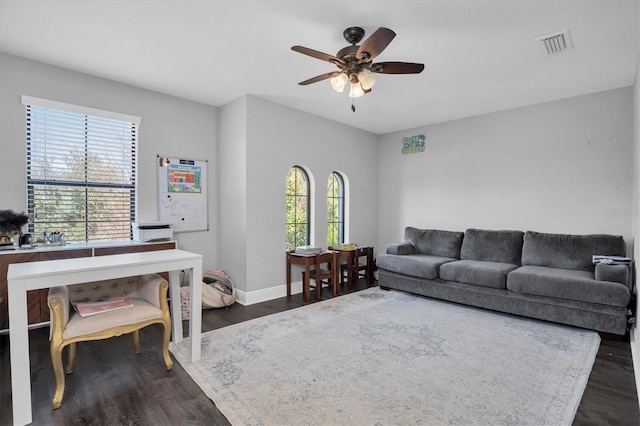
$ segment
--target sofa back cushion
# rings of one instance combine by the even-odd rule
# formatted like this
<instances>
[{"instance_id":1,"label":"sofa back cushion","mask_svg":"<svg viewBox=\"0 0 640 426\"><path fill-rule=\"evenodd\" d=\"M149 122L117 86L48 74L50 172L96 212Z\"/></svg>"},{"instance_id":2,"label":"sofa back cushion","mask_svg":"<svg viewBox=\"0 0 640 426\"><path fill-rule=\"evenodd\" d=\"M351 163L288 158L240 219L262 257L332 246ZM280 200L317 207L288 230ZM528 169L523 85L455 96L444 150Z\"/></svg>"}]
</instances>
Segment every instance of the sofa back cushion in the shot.
<instances>
[{"instance_id":1,"label":"sofa back cushion","mask_svg":"<svg viewBox=\"0 0 640 426\"><path fill-rule=\"evenodd\" d=\"M520 231L504 230L494 230L466 229L461 249L461 260L468 260L487 261L504 263L516 265L520 265L522 254L522 249L524 232Z\"/></svg>"},{"instance_id":2,"label":"sofa back cushion","mask_svg":"<svg viewBox=\"0 0 640 426\"><path fill-rule=\"evenodd\" d=\"M404 237L405 241L409 241L414 245L416 254L430 255L456 259L460 259L460 252L464 233L460 232L428 229L419 229L411 227L406 227Z\"/></svg>"},{"instance_id":3,"label":"sofa back cushion","mask_svg":"<svg viewBox=\"0 0 640 426\"><path fill-rule=\"evenodd\" d=\"M522 265L544 266L567 269L593 271L592 256L600 254L619 256L625 256L626 247L622 236L599 234L585 235L552 234L527 231L524 236L524 240L522 256Z\"/></svg>"}]
</instances>

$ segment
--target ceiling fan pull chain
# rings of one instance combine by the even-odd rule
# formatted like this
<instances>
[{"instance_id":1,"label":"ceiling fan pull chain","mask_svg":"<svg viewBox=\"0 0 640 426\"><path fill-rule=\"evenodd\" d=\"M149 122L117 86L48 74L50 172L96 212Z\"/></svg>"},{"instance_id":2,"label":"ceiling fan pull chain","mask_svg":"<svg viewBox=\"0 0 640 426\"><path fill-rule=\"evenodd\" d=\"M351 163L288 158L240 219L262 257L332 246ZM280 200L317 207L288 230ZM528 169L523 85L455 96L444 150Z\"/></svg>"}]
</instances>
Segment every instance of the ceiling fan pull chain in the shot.
<instances>
[{"instance_id":1,"label":"ceiling fan pull chain","mask_svg":"<svg viewBox=\"0 0 640 426\"><path fill-rule=\"evenodd\" d=\"M352 112L356 112L356 108L354 104L353 98L352 97L352 101L351 108Z\"/></svg>"}]
</instances>

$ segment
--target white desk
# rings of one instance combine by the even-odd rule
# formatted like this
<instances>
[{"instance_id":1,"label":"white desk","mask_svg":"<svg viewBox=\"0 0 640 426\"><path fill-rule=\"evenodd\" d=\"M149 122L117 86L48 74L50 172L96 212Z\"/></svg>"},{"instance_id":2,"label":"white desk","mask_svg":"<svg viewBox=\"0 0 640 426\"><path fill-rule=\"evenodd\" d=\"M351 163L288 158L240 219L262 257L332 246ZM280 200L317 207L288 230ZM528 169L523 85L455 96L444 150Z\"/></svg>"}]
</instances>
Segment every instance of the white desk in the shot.
<instances>
[{"instance_id":1,"label":"white desk","mask_svg":"<svg viewBox=\"0 0 640 426\"><path fill-rule=\"evenodd\" d=\"M7 279L8 284L10 352L12 383L13 421L17 426L32 423L29 348L27 310L27 291L65 285L169 271L169 277L172 319L172 338L175 343L183 340L180 299L180 270L189 271L190 296L191 300L189 334L191 342L191 358L193 362L200 358L201 346L202 255L176 249L94 257L43 261L9 265Z\"/></svg>"}]
</instances>

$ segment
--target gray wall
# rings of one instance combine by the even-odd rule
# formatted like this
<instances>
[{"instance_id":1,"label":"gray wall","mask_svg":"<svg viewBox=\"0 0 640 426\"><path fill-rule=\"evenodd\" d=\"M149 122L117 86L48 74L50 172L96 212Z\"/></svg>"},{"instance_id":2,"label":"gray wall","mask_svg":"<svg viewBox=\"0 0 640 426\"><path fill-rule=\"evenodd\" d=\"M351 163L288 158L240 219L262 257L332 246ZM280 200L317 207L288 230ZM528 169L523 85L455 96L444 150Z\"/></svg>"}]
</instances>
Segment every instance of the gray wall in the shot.
<instances>
[{"instance_id":1,"label":"gray wall","mask_svg":"<svg viewBox=\"0 0 640 426\"><path fill-rule=\"evenodd\" d=\"M26 210L26 154L25 109L21 102L21 95L25 95L142 117L142 121L139 129L138 184L138 220L145 221L157 220L157 189L156 154L197 159L209 159L210 167L216 163L217 147L218 115L217 108L169 96L92 76L0 53L0 144L2 151L0 158L0 209ZM205 268L215 267L219 264L218 253L218 231L214 213L217 208L218 195L214 180L214 170L209 170L209 231L175 234L179 248L203 254Z\"/></svg>"},{"instance_id":2,"label":"gray wall","mask_svg":"<svg viewBox=\"0 0 640 426\"><path fill-rule=\"evenodd\" d=\"M142 119L139 134L138 220L146 221L157 220L157 181L155 163L156 154L209 160L209 231L175 234L179 248L204 254L204 269L224 268L238 286L241 301L252 303L284 295L285 272L284 191L287 172L295 164L303 165L311 174L315 190L313 243L326 247L326 187L329 174L335 170L345 173L350 194L348 209L354 220L349 224L348 239L363 244L374 244L376 240L377 213L376 171L377 159L376 138L373 134L262 100L253 96L244 96L220 109L5 54L0 54L0 139L4 154L0 159L0 180L13 184L0 186L0 195L4 201L0 208L26 210L26 184L25 113L20 97L24 95L138 116ZM294 270L293 281L300 281L300 270Z\"/></svg>"},{"instance_id":3,"label":"gray wall","mask_svg":"<svg viewBox=\"0 0 640 426\"><path fill-rule=\"evenodd\" d=\"M633 91L631 87L613 90L412 129L379 136L378 249L402 239L404 226L458 230L471 228L537 230L543 232L574 233L609 233L622 235L631 243ZM425 153L401 155L402 137L426 134L426 149Z\"/></svg>"},{"instance_id":4,"label":"gray wall","mask_svg":"<svg viewBox=\"0 0 640 426\"><path fill-rule=\"evenodd\" d=\"M621 234L631 241L632 195L632 112L634 93L630 87L418 128L379 136L247 95L220 109L0 53L0 143L4 152L0 160L0 195L4 201L0 208L26 209L25 166L25 122L21 94L134 115L141 116L139 166L139 220L157 219L156 154L209 160L209 231L176 234L179 247L204 254L205 269L219 267L228 271L236 283L244 302L251 303L284 295L285 278L284 193L286 174L293 165L302 165L310 172L315 199L312 209L314 223L312 243L326 247L326 181L334 169L347 176L349 221L347 240L375 246L380 253L388 243L400 240L405 225L463 230L469 227L525 229L553 232L581 233L600 232ZM401 155L401 138L424 132L428 141L425 154ZM297 268L292 276L299 289L300 274Z\"/></svg>"},{"instance_id":5,"label":"gray wall","mask_svg":"<svg viewBox=\"0 0 640 426\"><path fill-rule=\"evenodd\" d=\"M247 272L246 242L247 234L246 218L247 214L247 166L246 162L247 144L247 97L244 96L220 108L220 135L218 171L217 181L220 187L220 199L218 215L221 242L220 265L232 278L239 291L246 292ZM245 298L243 293L243 304Z\"/></svg>"},{"instance_id":6,"label":"gray wall","mask_svg":"<svg viewBox=\"0 0 640 426\"><path fill-rule=\"evenodd\" d=\"M219 180L222 186L232 185L233 191L222 190L221 208L230 210L220 214L225 218L221 228L224 265L232 277L246 276L246 281L238 280L239 298L246 304L285 295L285 182L288 171L296 164L305 167L310 175L314 202L312 206L312 243L326 248L326 193L328 177L332 171L343 172L349 190L348 205L350 221L347 239L362 244L374 244L376 240L377 212L376 166L377 162L376 135L276 104L254 96L246 96L222 108L220 153L221 171L227 170ZM300 269L294 268L292 281L297 282L293 289L298 289L301 278ZM234 240L236 231L245 245Z\"/></svg>"}]
</instances>

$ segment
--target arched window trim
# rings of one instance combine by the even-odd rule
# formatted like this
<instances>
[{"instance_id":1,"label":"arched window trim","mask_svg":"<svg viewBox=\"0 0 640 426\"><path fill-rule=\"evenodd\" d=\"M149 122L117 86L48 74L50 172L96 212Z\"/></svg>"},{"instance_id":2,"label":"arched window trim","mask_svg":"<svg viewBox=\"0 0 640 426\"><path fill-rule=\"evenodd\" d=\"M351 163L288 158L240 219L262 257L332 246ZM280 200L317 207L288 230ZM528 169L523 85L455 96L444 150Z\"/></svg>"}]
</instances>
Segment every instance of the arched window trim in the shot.
<instances>
[{"instance_id":1,"label":"arched window trim","mask_svg":"<svg viewBox=\"0 0 640 426\"><path fill-rule=\"evenodd\" d=\"M327 217L328 221L327 226L327 240L329 245L334 244L340 244L348 242L348 230L347 223L348 214L347 191L347 181L345 175L338 171L333 171L329 176L329 181L327 187L327 206L328 212ZM338 208L337 218L333 217L330 217L329 207L333 198L337 198ZM335 178L337 185L337 193L335 196L329 193L329 182L334 179ZM337 228L338 237L336 242L331 236L331 228L332 224L338 224L338 230Z\"/></svg>"},{"instance_id":2,"label":"arched window trim","mask_svg":"<svg viewBox=\"0 0 640 426\"><path fill-rule=\"evenodd\" d=\"M289 218L285 216L285 234L287 249L293 249L297 246L310 244L314 244L313 232L312 232L314 220L314 191L313 193L314 184L313 177L309 170L305 167L300 165L293 165L287 173L286 182L288 182L290 174L295 170L301 175L306 182L306 206L305 206L307 214L306 225L306 230L305 241L294 237L294 241L290 241L288 236L291 225L298 226L306 222L297 222L297 218L295 222L289 222ZM291 195L287 186L285 189L285 204ZM302 195L296 195L297 197Z\"/></svg>"}]
</instances>

